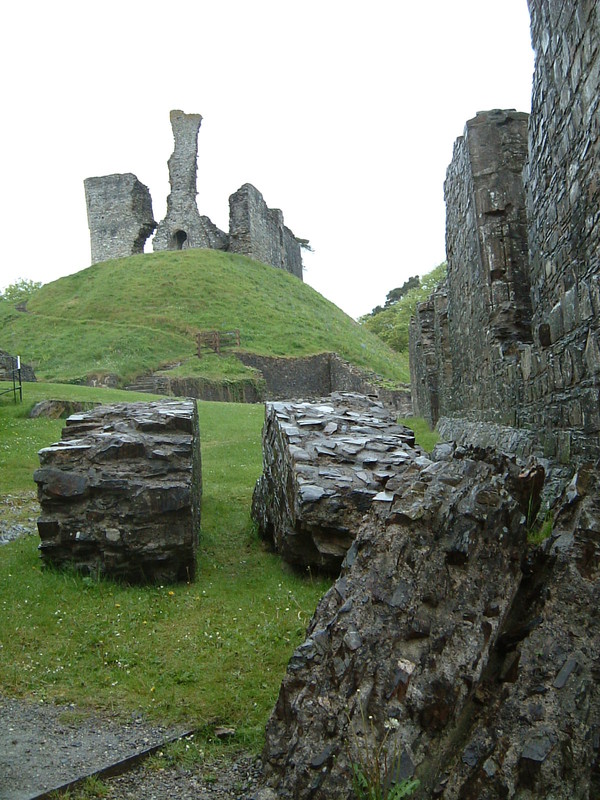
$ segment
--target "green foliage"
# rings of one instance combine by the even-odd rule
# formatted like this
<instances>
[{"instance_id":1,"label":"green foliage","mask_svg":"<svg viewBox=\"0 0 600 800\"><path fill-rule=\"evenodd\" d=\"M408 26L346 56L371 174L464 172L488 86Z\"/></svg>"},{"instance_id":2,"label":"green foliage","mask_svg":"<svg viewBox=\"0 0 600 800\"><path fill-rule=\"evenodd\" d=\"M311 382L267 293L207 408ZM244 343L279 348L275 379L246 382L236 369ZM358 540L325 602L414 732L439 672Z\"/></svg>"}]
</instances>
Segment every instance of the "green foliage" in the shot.
<instances>
[{"instance_id":1,"label":"green foliage","mask_svg":"<svg viewBox=\"0 0 600 800\"><path fill-rule=\"evenodd\" d=\"M419 276L414 276L405 281L403 285L392 290L387 295L384 307L376 306L368 316L374 316L384 310L394 305L411 290L420 287L420 280Z\"/></svg>"},{"instance_id":2,"label":"green foliage","mask_svg":"<svg viewBox=\"0 0 600 800\"><path fill-rule=\"evenodd\" d=\"M378 336L395 351L407 354L408 348L410 319L414 315L417 304L426 300L438 283L444 279L446 271L446 264L442 263L420 280L420 284L406 291L399 299L382 310L378 313L361 318L361 325Z\"/></svg>"},{"instance_id":3,"label":"green foliage","mask_svg":"<svg viewBox=\"0 0 600 800\"><path fill-rule=\"evenodd\" d=\"M78 273L42 286L29 300L26 314L17 312L11 304L0 303L0 348L22 355L24 362L33 365L39 378L50 381L83 382L91 375L116 374L124 385L137 375L177 362L190 366L195 358L198 331L240 329L242 350L268 356L299 356L335 351L348 361L396 383L409 381L408 360L393 352L375 336L303 282L285 272L241 256L217 251L191 249L139 255L95 265ZM196 376L215 366L200 358L192 370ZM255 373L248 369L244 374L252 380Z\"/></svg>"},{"instance_id":4,"label":"green foliage","mask_svg":"<svg viewBox=\"0 0 600 800\"><path fill-rule=\"evenodd\" d=\"M362 730L360 735L351 727L351 741L349 754L352 772L352 787L358 800L399 800L411 796L421 783L416 779L397 779L400 762L400 754L397 748L390 748L388 740L391 730L398 726L398 720L388 720L383 737L378 740L372 716L366 719L365 708L361 707Z\"/></svg>"},{"instance_id":5,"label":"green foliage","mask_svg":"<svg viewBox=\"0 0 600 800\"><path fill-rule=\"evenodd\" d=\"M424 418L410 417L397 420L400 424L404 425L409 428L415 433L415 437L417 444L421 446L426 452L431 452L439 440L439 434L434 430L432 431Z\"/></svg>"},{"instance_id":6,"label":"green foliage","mask_svg":"<svg viewBox=\"0 0 600 800\"><path fill-rule=\"evenodd\" d=\"M37 548L38 536L29 536L2 546L0 565L0 694L35 697L39 702L74 703L83 708L95 707L124 715L136 711L168 723L182 721L190 728L208 730L216 724L235 728L234 745L260 750L265 723L276 699L282 675L295 646L302 641L309 618L329 582L290 572L279 557L263 549L249 516L252 491L262 469L261 436L263 406L219 403L199 403L202 455L203 493L198 573L194 583L168 586L132 587L42 567ZM37 450L59 439L63 420L30 420L26 415L33 402L46 397L108 402L149 398L153 396L79 386L26 384L23 406L0 399L0 450L3 500L23 501L32 528L32 472L38 465Z\"/></svg>"},{"instance_id":7,"label":"green foliage","mask_svg":"<svg viewBox=\"0 0 600 800\"><path fill-rule=\"evenodd\" d=\"M0 293L0 300L4 300L13 305L26 301L42 286L42 282L36 282L29 279L20 278L14 283L7 286L4 291Z\"/></svg>"},{"instance_id":8,"label":"green foliage","mask_svg":"<svg viewBox=\"0 0 600 800\"><path fill-rule=\"evenodd\" d=\"M546 513L541 522L537 524L528 524L528 534L527 539L529 544L535 546L540 544L548 538L552 533L554 525L554 513L550 508Z\"/></svg>"}]
</instances>

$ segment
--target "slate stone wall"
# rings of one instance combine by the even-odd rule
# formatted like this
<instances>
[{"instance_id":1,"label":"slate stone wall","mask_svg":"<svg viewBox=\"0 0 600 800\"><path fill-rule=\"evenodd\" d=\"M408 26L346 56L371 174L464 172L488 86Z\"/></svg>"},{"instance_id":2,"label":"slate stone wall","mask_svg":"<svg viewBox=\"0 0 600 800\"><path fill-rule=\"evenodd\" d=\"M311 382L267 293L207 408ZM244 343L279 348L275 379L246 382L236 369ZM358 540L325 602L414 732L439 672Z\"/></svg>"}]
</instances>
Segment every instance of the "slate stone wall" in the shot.
<instances>
[{"instance_id":1,"label":"slate stone wall","mask_svg":"<svg viewBox=\"0 0 600 800\"><path fill-rule=\"evenodd\" d=\"M527 188L531 282L533 309L533 347L528 348L522 365L526 391L517 418L521 425L543 430L547 451L568 450L597 458L600 427L600 176L600 14L597 3L587 0L569 4L553 0L529 0L532 35L536 56L529 142L530 155Z\"/></svg>"},{"instance_id":2,"label":"slate stone wall","mask_svg":"<svg viewBox=\"0 0 600 800\"><path fill-rule=\"evenodd\" d=\"M84 185L91 244L91 264L108 260L143 253L145 243L156 227L156 223L153 217L151 196L148 188L131 173L86 178Z\"/></svg>"},{"instance_id":3,"label":"slate stone wall","mask_svg":"<svg viewBox=\"0 0 600 800\"><path fill-rule=\"evenodd\" d=\"M73 564L80 571L94 575L100 574L134 583L191 580L195 574L202 488L200 446L197 405L192 401L175 400L100 406L86 413L73 415L67 419L61 441L40 451L40 468L34 473L42 514L38 521L42 560L55 565Z\"/></svg>"},{"instance_id":4,"label":"slate stone wall","mask_svg":"<svg viewBox=\"0 0 600 800\"><path fill-rule=\"evenodd\" d=\"M447 312L449 324L451 370L453 379L440 398L437 383L430 392L438 401L434 421L440 413L473 412L505 424L514 424L516 395L520 392L515 377L523 341L529 342L531 313L527 267L527 232L525 198L522 175L527 155L527 115L511 111L494 110L480 113L467 122L464 136L457 140L445 184L447 210L446 239L448 269L447 274ZM468 380L465 376L477 376L477 380ZM429 345L435 353L435 342Z\"/></svg>"},{"instance_id":5,"label":"slate stone wall","mask_svg":"<svg viewBox=\"0 0 600 800\"><path fill-rule=\"evenodd\" d=\"M541 454L562 461L600 457L600 184L598 168L600 152L600 22L597 2L567 4L554 0L529 0L532 40L536 55L531 117L511 111L482 113L467 123L465 135L457 141L446 183L448 280L446 309L440 301L431 324L420 325L432 306L420 309L412 326L413 394L417 412L436 422L435 399L439 415L485 421L532 430Z\"/></svg>"}]
</instances>

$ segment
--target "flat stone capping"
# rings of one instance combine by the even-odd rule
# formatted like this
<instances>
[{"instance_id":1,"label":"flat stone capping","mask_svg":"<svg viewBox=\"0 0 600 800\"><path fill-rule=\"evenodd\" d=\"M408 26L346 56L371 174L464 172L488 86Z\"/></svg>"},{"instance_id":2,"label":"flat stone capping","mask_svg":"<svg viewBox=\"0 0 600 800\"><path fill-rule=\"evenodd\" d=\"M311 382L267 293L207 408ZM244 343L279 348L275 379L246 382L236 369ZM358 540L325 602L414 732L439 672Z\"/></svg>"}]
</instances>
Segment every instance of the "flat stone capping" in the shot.
<instances>
[{"instance_id":1,"label":"flat stone capping","mask_svg":"<svg viewBox=\"0 0 600 800\"><path fill-rule=\"evenodd\" d=\"M197 406L193 400L166 400L147 403L125 403L98 407L88 412L69 416L61 441L39 452L41 466L34 474L42 513L38 521L41 557L47 563L55 565L72 564L77 569L90 575L103 575L133 583L191 581L195 575L202 486L200 443Z\"/></svg>"},{"instance_id":2,"label":"flat stone capping","mask_svg":"<svg viewBox=\"0 0 600 800\"><path fill-rule=\"evenodd\" d=\"M414 432L396 423L394 414L381 403L362 395L350 393L334 393L318 402L287 401L266 403L263 433L263 455L264 471L255 488L252 509L253 518L258 523L260 535L271 543L284 559L294 565L315 567L333 573L337 572L365 514L374 504L390 502L385 486L402 464L420 457L422 452L415 445Z\"/></svg>"}]
</instances>

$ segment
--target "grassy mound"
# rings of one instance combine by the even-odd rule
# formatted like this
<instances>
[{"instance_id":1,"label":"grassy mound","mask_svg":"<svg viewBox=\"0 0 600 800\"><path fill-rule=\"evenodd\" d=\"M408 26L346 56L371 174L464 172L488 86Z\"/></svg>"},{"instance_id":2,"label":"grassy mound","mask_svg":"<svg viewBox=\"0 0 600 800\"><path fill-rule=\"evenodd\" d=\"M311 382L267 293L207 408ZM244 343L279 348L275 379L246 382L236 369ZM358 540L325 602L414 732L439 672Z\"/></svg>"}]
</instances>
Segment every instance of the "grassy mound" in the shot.
<instances>
[{"instance_id":1,"label":"grassy mound","mask_svg":"<svg viewBox=\"0 0 600 800\"><path fill-rule=\"evenodd\" d=\"M242 350L269 356L299 356L331 351L392 383L409 382L408 362L307 285L287 273L242 256L209 250L189 250L140 255L99 264L44 286L29 299L26 312L19 312L8 301L0 301L0 348L21 355L24 361L33 365L40 379L62 382L81 382L92 376L117 375L122 386L136 376L177 362L185 375L201 375L206 368L214 378L215 362L196 358L195 337L198 331L240 329ZM226 377L240 377L230 359L215 366Z\"/></svg>"}]
</instances>

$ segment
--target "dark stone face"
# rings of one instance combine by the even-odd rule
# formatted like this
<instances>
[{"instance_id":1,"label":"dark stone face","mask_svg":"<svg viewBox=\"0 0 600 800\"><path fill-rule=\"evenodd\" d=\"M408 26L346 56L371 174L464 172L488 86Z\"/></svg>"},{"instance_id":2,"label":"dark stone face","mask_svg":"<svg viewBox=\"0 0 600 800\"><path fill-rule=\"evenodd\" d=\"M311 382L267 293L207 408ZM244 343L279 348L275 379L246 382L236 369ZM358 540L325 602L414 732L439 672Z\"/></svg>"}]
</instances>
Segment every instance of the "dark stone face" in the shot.
<instances>
[{"instance_id":1,"label":"dark stone face","mask_svg":"<svg viewBox=\"0 0 600 800\"><path fill-rule=\"evenodd\" d=\"M201 482L200 446L196 403L189 401L163 401L105 406L67 418L62 441L40 452L41 467L35 473L42 513L38 523L42 557L46 562L58 565L68 563L85 572L105 575L130 582L143 582L189 580L194 577L200 520Z\"/></svg>"},{"instance_id":2,"label":"dark stone face","mask_svg":"<svg viewBox=\"0 0 600 800\"><path fill-rule=\"evenodd\" d=\"M598 179L600 43L598 3L561 4L558 0L529 0L532 41L536 56L531 116L510 111L485 111L467 122L464 135L456 143L445 185L447 212L447 283L416 311L411 328L411 372L413 400L417 412L434 424L439 417L461 417L530 429L536 433L535 451L563 462L572 458L596 460L600 455L600 415L594 407L600 364L600 291L598 287L600 240L600 183Z\"/></svg>"},{"instance_id":3,"label":"dark stone face","mask_svg":"<svg viewBox=\"0 0 600 800\"><path fill-rule=\"evenodd\" d=\"M381 404L361 395L349 393L334 393L320 402L286 401L267 403L263 433L264 472L255 489L252 512L261 533L288 562L301 567L308 566L337 573L365 513L375 504L389 505L394 495L386 495L386 482L405 464L420 457L421 451L416 447L413 432L395 423L395 415Z\"/></svg>"}]
</instances>

